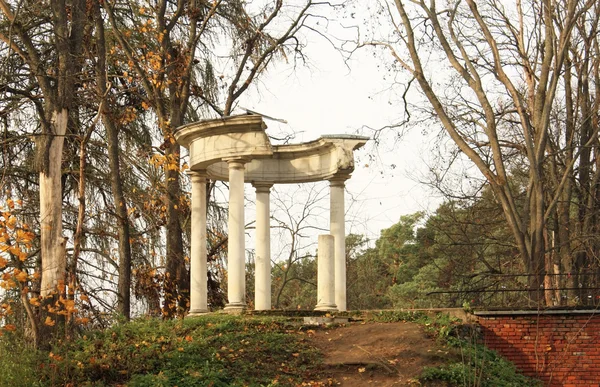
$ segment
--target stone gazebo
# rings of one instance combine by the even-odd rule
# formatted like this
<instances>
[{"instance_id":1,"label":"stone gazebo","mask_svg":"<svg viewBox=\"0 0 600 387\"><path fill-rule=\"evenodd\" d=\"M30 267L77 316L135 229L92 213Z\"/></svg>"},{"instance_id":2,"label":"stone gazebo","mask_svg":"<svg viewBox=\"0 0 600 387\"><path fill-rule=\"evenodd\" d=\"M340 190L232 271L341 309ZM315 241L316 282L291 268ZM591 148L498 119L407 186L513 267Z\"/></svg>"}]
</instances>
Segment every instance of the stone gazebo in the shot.
<instances>
[{"instance_id":1,"label":"stone gazebo","mask_svg":"<svg viewBox=\"0 0 600 387\"><path fill-rule=\"evenodd\" d=\"M228 302L226 309L245 309L245 259L244 182L252 183L256 190L256 251L255 310L271 310L270 207L270 189L275 184L300 183L330 180L330 231L334 241L334 291L335 303L340 311L346 310L345 224L344 193L345 182L354 169L353 151L363 146L369 138L360 136L328 135L307 143L287 145L272 145L265 132L266 126L261 115L239 115L225 118L200 121L179 127L175 132L175 139L189 150L192 192L191 203L191 269L190 315L205 313L208 309L207 298L206 179L229 181L228 254Z\"/></svg>"}]
</instances>

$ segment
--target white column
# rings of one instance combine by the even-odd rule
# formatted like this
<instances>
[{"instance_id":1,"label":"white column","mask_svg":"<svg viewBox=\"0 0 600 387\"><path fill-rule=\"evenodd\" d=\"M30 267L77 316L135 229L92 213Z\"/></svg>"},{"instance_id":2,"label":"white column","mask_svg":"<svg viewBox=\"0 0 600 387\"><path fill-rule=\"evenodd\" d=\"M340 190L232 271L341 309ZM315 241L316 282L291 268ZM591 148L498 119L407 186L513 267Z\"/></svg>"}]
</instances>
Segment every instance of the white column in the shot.
<instances>
[{"instance_id":1,"label":"white column","mask_svg":"<svg viewBox=\"0 0 600 387\"><path fill-rule=\"evenodd\" d=\"M344 194L344 188L345 178L335 178L330 181L330 233L334 236L335 286L335 303L339 311L346 311L346 270L345 247L345 217Z\"/></svg>"},{"instance_id":2,"label":"white column","mask_svg":"<svg viewBox=\"0 0 600 387\"><path fill-rule=\"evenodd\" d=\"M273 183L253 183L256 190L256 248L255 271L255 310L271 310L271 263L270 240L270 191Z\"/></svg>"},{"instance_id":3,"label":"white column","mask_svg":"<svg viewBox=\"0 0 600 387\"><path fill-rule=\"evenodd\" d=\"M191 178L191 234L190 241L191 245L190 258L190 308L189 315L192 316L208 312L207 293L207 232L206 176L205 171L188 171Z\"/></svg>"},{"instance_id":4,"label":"white column","mask_svg":"<svg viewBox=\"0 0 600 387\"><path fill-rule=\"evenodd\" d=\"M242 159L227 159L229 170L229 207L228 230L228 303L225 308L226 310L239 309L245 309L245 238L244 229L245 225L244 218L244 165L246 160Z\"/></svg>"},{"instance_id":5,"label":"white column","mask_svg":"<svg viewBox=\"0 0 600 387\"><path fill-rule=\"evenodd\" d=\"M337 309L335 303L334 264L334 237L331 235L319 235L318 240L318 273L317 304L315 310L322 311L336 311Z\"/></svg>"}]
</instances>

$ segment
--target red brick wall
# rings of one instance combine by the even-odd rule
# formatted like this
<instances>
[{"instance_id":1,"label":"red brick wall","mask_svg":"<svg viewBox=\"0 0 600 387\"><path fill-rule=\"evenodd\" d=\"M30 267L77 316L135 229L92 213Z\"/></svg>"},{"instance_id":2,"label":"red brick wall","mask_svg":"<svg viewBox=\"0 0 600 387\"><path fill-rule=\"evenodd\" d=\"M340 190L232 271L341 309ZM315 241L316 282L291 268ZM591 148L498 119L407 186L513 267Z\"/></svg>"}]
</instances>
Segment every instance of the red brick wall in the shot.
<instances>
[{"instance_id":1,"label":"red brick wall","mask_svg":"<svg viewBox=\"0 0 600 387\"><path fill-rule=\"evenodd\" d=\"M486 346L497 351L513 363L526 375L533 376L545 381L545 385L552 386L575 387L573 386L600 387L600 315L591 314L551 314L478 316Z\"/></svg>"}]
</instances>

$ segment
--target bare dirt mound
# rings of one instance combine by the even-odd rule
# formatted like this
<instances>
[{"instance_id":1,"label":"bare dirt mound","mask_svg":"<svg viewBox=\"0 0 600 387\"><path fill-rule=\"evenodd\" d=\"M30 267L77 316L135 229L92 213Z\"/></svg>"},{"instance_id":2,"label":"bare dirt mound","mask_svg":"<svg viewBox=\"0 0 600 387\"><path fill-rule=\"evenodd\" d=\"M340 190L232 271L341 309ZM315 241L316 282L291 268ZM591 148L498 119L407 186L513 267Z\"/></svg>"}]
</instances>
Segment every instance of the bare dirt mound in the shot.
<instances>
[{"instance_id":1,"label":"bare dirt mound","mask_svg":"<svg viewBox=\"0 0 600 387\"><path fill-rule=\"evenodd\" d=\"M370 385L375 386L402 386L421 385L416 380L424 366L435 366L445 363L448 358L448 350L436 343L434 339L428 336L418 324L408 322L386 323L366 323L350 323L343 326L326 329L310 330L308 335L310 342L324 353L324 360L326 371L339 385L349 387Z\"/></svg>"}]
</instances>

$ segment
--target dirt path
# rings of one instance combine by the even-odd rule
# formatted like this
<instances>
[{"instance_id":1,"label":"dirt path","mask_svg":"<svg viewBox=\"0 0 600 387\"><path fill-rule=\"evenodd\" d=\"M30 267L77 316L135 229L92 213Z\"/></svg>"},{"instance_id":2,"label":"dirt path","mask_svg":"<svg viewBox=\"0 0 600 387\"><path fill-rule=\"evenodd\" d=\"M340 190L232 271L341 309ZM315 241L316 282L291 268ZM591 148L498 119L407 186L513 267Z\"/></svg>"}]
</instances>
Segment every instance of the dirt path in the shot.
<instances>
[{"instance_id":1,"label":"dirt path","mask_svg":"<svg viewBox=\"0 0 600 387\"><path fill-rule=\"evenodd\" d=\"M358 322L328 329L308 330L308 336L311 343L325 354L324 360L326 371L339 385L347 387L362 386L414 386L419 385L415 378L421 373L424 366L435 366L444 363L448 358L447 351L424 333L422 327L416 324L408 322L388 323L362 323Z\"/></svg>"}]
</instances>

